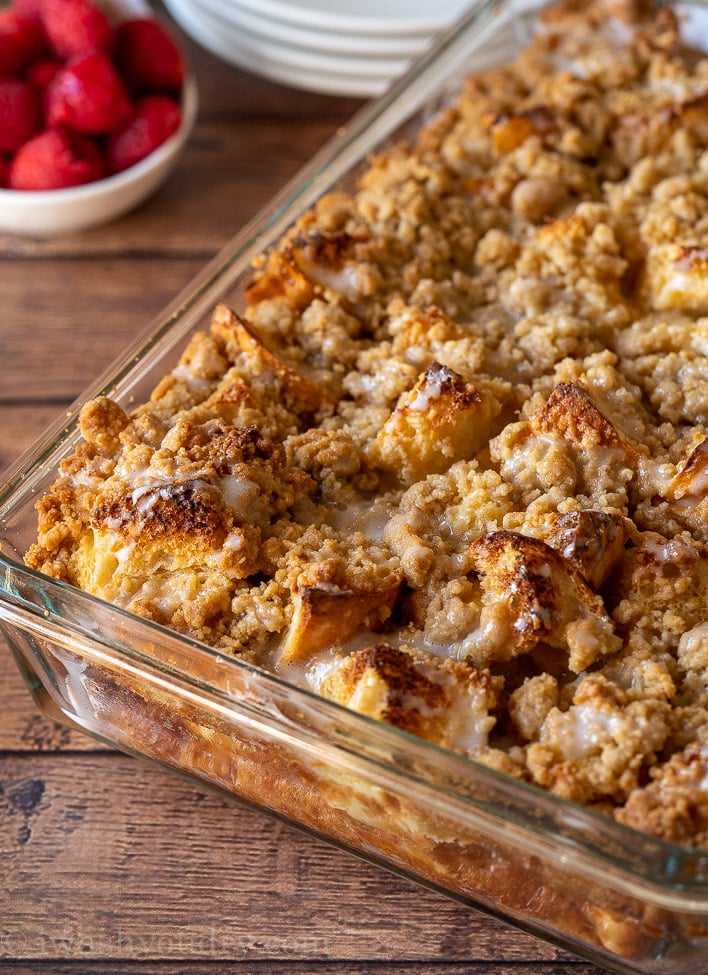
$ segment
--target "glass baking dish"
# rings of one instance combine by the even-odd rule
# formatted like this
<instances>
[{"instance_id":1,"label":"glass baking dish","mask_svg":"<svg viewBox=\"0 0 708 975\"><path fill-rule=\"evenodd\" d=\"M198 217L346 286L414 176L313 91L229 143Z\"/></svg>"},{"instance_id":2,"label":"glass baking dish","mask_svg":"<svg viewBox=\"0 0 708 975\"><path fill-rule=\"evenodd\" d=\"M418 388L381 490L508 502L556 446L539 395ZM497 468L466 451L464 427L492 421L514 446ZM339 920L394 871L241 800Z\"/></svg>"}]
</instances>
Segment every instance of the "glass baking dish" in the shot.
<instances>
[{"instance_id":1,"label":"glass baking dish","mask_svg":"<svg viewBox=\"0 0 708 975\"><path fill-rule=\"evenodd\" d=\"M190 334L204 327L217 301L239 308L253 263L324 192L351 185L373 151L420 128L444 104L465 73L512 57L534 30L541 6L486 0L477 3L385 97L365 108L150 326L144 338L122 356L8 473L0 498L0 624L37 704L46 712L132 754L154 759L414 880L488 912L618 973L696 975L708 965L708 852L666 843L333 703L25 567L21 557L36 537L35 500L48 490L60 463L80 441L76 418L82 404L100 394L109 395L127 408L146 399L158 379L172 368ZM683 4L687 37L694 45L707 35L700 5Z\"/></svg>"}]
</instances>

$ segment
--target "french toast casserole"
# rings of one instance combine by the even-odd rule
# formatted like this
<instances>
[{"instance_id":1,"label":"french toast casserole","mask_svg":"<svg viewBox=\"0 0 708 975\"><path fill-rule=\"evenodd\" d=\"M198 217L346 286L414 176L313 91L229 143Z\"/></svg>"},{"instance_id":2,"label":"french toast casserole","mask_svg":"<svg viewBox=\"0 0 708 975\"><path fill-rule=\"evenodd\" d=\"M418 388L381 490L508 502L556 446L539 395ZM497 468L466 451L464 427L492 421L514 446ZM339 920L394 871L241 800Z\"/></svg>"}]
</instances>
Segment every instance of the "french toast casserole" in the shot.
<instances>
[{"instance_id":1,"label":"french toast casserole","mask_svg":"<svg viewBox=\"0 0 708 975\"><path fill-rule=\"evenodd\" d=\"M242 309L220 303L146 402L129 412L106 396L95 397L80 413L82 440L39 505L39 538L26 554L27 565L342 705L660 839L708 850L708 59L682 47L676 13L631 0L570 0L547 10L534 37L514 61L472 74L415 138L394 142L371 158L352 188L324 194L254 266ZM576 926L588 938L624 955L634 952L635 926L621 913L583 906Z\"/></svg>"}]
</instances>

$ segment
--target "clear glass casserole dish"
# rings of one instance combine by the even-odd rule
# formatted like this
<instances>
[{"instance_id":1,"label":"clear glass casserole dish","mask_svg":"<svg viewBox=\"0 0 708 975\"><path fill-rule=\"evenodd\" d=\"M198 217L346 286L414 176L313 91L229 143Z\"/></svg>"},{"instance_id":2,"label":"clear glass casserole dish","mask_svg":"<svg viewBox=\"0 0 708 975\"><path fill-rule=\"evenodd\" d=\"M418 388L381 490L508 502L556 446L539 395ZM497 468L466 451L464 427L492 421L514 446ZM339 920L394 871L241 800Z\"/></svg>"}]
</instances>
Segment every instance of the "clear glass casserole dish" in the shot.
<instances>
[{"instance_id":1,"label":"clear glass casserole dish","mask_svg":"<svg viewBox=\"0 0 708 975\"><path fill-rule=\"evenodd\" d=\"M127 408L147 400L158 379L170 371L189 336L202 328L219 301L239 309L256 260L324 193L351 186L373 152L419 130L446 104L464 74L509 60L537 28L539 11L535 6L479 2L386 97L363 111L250 226L240 234L150 328L145 338L80 398L70 422L58 422L10 472L0 498L0 623L35 699L45 711L133 754L155 759L399 873L494 914L615 971L675 975L701 972L708 958L708 852L659 840L552 794L326 700L259 669L26 567L22 557L37 536L35 501L49 490L61 461L75 449L81 437L76 418L83 403L105 394ZM707 25L699 5L681 6L688 41L700 46Z\"/></svg>"}]
</instances>

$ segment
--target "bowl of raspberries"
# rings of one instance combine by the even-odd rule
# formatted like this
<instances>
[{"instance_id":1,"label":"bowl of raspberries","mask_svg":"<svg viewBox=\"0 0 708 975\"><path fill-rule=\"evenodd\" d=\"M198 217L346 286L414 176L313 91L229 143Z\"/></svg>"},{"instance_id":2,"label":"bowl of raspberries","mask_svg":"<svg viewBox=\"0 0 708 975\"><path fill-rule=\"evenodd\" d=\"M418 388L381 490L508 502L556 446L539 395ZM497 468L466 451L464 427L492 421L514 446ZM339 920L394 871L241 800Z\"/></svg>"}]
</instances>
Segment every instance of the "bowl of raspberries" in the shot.
<instances>
[{"instance_id":1,"label":"bowl of raspberries","mask_svg":"<svg viewBox=\"0 0 708 975\"><path fill-rule=\"evenodd\" d=\"M197 113L196 85L170 27L156 17L143 0L14 0L0 11L0 231L44 238L77 231L115 219L141 204L168 176L189 136Z\"/></svg>"}]
</instances>

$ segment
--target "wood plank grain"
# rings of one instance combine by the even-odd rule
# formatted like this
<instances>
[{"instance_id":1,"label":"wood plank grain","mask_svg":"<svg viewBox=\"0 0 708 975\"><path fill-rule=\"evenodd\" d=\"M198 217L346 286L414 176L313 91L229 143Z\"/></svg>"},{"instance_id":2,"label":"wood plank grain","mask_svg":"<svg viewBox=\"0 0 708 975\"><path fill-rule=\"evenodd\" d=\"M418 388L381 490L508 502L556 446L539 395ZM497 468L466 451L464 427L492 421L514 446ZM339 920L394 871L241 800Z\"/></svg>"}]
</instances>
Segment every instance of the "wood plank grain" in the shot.
<instances>
[{"instance_id":1,"label":"wood plank grain","mask_svg":"<svg viewBox=\"0 0 708 975\"><path fill-rule=\"evenodd\" d=\"M2 403L53 400L63 402L71 401L110 364L137 336L145 331L152 320L192 278L202 266L202 259L184 258L126 259L106 262L86 257L73 260L70 265L51 259L34 260L31 268L19 268L11 262L0 262L0 291L3 295L4 309L1 340L3 361L0 395ZM36 277L42 289L29 290L29 282Z\"/></svg>"},{"instance_id":2,"label":"wood plank grain","mask_svg":"<svg viewBox=\"0 0 708 975\"><path fill-rule=\"evenodd\" d=\"M25 449L29 448L59 415L65 411L61 402L37 403L3 403L0 399L0 481L6 470L19 456Z\"/></svg>"},{"instance_id":3,"label":"wood plank grain","mask_svg":"<svg viewBox=\"0 0 708 975\"><path fill-rule=\"evenodd\" d=\"M417 962L413 965L387 960L382 963L375 961L336 962L336 975L598 975L600 970L590 965L573 962L510 964L495 962ZM307 975L332 975L333 959L327 961L289 962L283 963L275 961L251 962L171 963L137 963L120 961L120 975L222 975ZM52 975L116 975L115 963L67 962L52 960ZM46 963L42 961L37 963L12 963L7 965L0 962L0 975L47 975Z\"/></svg>"},{"instance_id":4,"label":"wood plank grain","mask_svg":"<svg viewBox=\"0 0 708 975\"><path fill-rule=\"evenodd\" d=\"M534 938L329 847L322 842L155 767L118 754L0 757L0 848L3 852L4 882L0 889L0 959L35 959L228 960L245 963L275 959L292 962L329 959L410 962L559 961L570 957Z\"/></svg>"}]
</instances>

